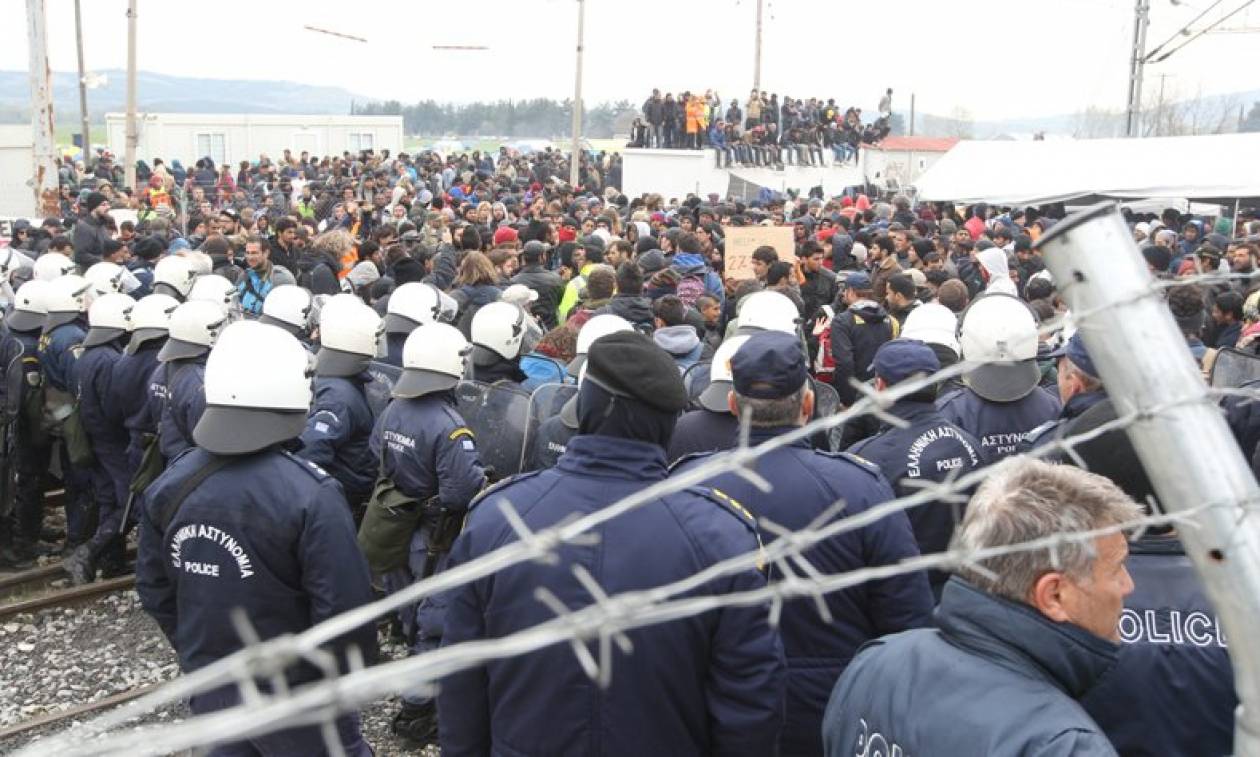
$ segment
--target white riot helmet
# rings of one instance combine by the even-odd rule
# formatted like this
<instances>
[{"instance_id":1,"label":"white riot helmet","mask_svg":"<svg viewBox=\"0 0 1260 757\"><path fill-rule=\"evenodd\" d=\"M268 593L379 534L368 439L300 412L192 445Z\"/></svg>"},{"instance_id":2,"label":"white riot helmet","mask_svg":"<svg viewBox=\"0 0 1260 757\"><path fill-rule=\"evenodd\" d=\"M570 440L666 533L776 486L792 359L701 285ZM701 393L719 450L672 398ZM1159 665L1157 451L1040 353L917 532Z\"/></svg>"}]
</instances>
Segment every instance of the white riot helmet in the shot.
<instances>
[{"instance_id":1,"label":"white riot helmet","mask_svg":"<svg viewBox=\"0 0 1260 757\"><path fill-rule=\"evenodd\" d=\"M85 278L92 283L95 292L98 296L110 293L124 293L123 281L125 269L118 264L106 261L102 261L90 266L84 274Z\"/></svg>"},{"instance_id":2,"label":"white riot helmet","mask_svg":"<svg viewBox=\"0 0 1260 757\"><path fill-rule=\"evenodd\" d=\"M741 346L750 339L751 335L737 335L726 340L715 351L710 367L709 384L700 394L696 401L705 409L717 413L729 413L728 396L733 387L733 375L731 367L731 359Z\"/></svg>"},{"instance_id":3,"label":"white riot helmet","mask_svg":"<svg viewBox=\"0 0 1260 757\"><path fill-rule=\"evenodd\" d=\"M51 283L43 280L31 280L19 287L15 294L13 308L4 319L9 329L21 332L29 332L41 329L46 319L48 300L51 294Z\"/></svg>"},{"instance_id":4,"label":"white riot helmet","mask_svg":"<svg viewBox=\"0 0 1260 757\"><path fill-rule=\"evenodd\" d=\"M320 348L317 354L316 370L318 375L340 377L356 375L366 369L368 363L377 355L381 334L381 319L374 309L367 305L359 298L350 294L339 294L330 298L321 309L319 334Z\"/></svg>"},{"instance_id":5,"label":"white riot helmet","mask_svg":"<svg viewBox=\"0 0 1260 757\"><path fill-rule=\"evenodd\" d=\"M137 301L125 294L110 292L97 297L90 307L88 313L89 329L82 343L85 348L105 344L126 335L132 328L131 313Z\"/></svg>"},{"instance_id":6,"label":"white riot helmet","mask_svg":"<svg viewBox=\"0 0 1260 757\"><path fill-rule=\"evenodd\" d=\"M76 274L67 274L52 282L46 301L47 313L44 323L44 331L48 332L59 326L73 321L88 310L94 298L93 286L83 277Z\"/></svg>"},{"instance_id":7,"label":"white riot helmet","mask_svg":"<svg viewBox=\"0 0 1260 757\"><path fill-rule=\"evenodd\" d=\"M747 295L738 305L737 323L739 333L745 333L746 329L779 331L795 335L800 314L795 305L787 296L775 291L763 290Z\"/></svg>"},{"instance_id":8,"label":"white riot helmet","mask_svg":"<svg viewBox=\"0 0 1260 757\"><path fill-rule=\"evenodd\" d=\"M227 315L217 303L204 301L190 301L179 305L170 316L169 329L169 337L158 355L158 361L165 362L194 358L207 354L213 346L220 332L227 323Z\"/></svg>"},{"instance_id":9,"label":"white riot helmet","mask_svg":"<svg viewBox=\"0 0 1260 757\"><path fill-rule=\"evenodd\" d=\"M52 252L46 252L35 260L33 267L33 274L35 279L51 282L62 276L77 270L75 264L66 256L60 253Z\"/></svg>"},{"instance_id":10,"label":"white riot helmet","mask_svg":"<svg viewBox=\"0 0 1260 757\"><path fill-rule=\"evenodd\" d=\"M402 398L413 398L454 388L464 375L466 357L473 348L457 328L444 323L433 323L411 333L404 345L402 357L402 371L392 390L392 396Z\"/></svg>"},{"instance_id":11,"label":"white riot helmet","mask_svg":"<svg viewBox=\"0 0 1260 757\"><path fill-rule=\"evenodd\" d=\"M616 332L633 330L633 326L625 319L619 316L611 314L594 315L583 325L577 335L575 357L569 364L567 370L568 374L574 378L578 377L592 343L603 336Z\"/></svg>"},{"instance_id":12,"label":"white riot helmet","mask_svg":"<svg viewBox=\"0 0 1260 757\"><path fill-rule=\"evenodd\" d=\"M226 312L230 313L238 309L239 297L237 287L226 277L216 274L206 274L196 278L187 297L188 302L201 301L214 303L220 305Z\"/></svg>"},{"instance_id":13,"label":"white riot helmet","mask_svg":"<svg viewBox=\"0 0 1260 757\"><path fill-rule=\"evenodd\" d=\"M204 377L206 408L192 434L197 445L215 455L239 455L252 453L299 436L305 427L312 396L312 358L296 338L275 326L242 320L225 327L207 360Z\"/></svg>"},{"instance_id":14,"label":"white riot helmet","mask_svg":"<svg viewBox=\"0 0 1260 757\"><path fill-rule=\"evenodd\" d=\"M23 252L10 247L0 250L0 276L7 280L12 273L21 268L33 268L34 264L34 260Z\"/></svg>"},{"instance_id":15,"label":"white riot helmet","mask_svg":"<svg viewBox=\"0 0 1260 757\"><path fill-rule=\"evenodd\" d=\"M958 359L961 348L957 335L958 319L951 309L937 303L925 303L913 309L906 318L900 333L901 338L921 341L931 346L941 346L947 348L953 355L955 363ZM947 364L942 360L942 367Z\"/></svg>"},{"instance_id":16,"label":"white riot helmet","mask_svg":"<svg viewBox=\"0 0 1260 757\"><path fill-rule=\"evenodd\" d=\"M432 285L419 282L408 282L398 287L390 294L384 321L387 333L410 334L416 327L426 324L440 322L442 313L442 308L438 290Z\"/></svg>"},{"instance_id":17,"label":"white riot helmet","mask_svg":"<svg viewBox=\"0 0 1260 757\"><path fill-rule=\"evenodd\" d=\"M181 301L187 298L196 276L196 272L191 261L185 257L177 255L173 255L161 258L154 269L154 275L153 292L170 295Z\"/></svg>"},{"instance_id":18,"label":"white riot helmet","mask_svg":"<svg viewBox=\"0 0 1260 757\"><path fill-rule=\"evenodd\" d=\"M179 305L179 301L170 295L155 293L140 299L132 310L131 319L133 326L132 336L126 348L127 354L134 354L147 342L168 336L171 315Z\"/></svg>"},{"instance_id":19,"label":"white riot helmet","mask_svg":"<svg viewBox=\"0 0 1260 757\"><path fill-rule=\"evenodd\" d=\"M1040 380L1040 370L1036 361L1038 349L1038 330L1033 312L1024 302L1012 295L991 292L974 300L962 314L961 337L962 358L969 362L982 364L966 373L963 382L982 398L995 402L1012 402L1026 396L1036 388Z\"/></svg>"},{"instance_id":20,"label":"white riot helmet","mask_svg":"<svg viewBox=\"0 0 1260 757\"><path fill-rule=\"evenodd\" d=\"M502 360L514 360L521 355L527 325L525 312L518 306L511 303L496 301L483 306L474 313L470 330L474 364L482 366L492 365Z\"/></svg>"},{"instance_id":21,"label":"white riot helmet","mask_svg":"<svg viewBox=\"0 0 1260 757\"><path fill-rule=\"evenodd\" d=\"M292 284L275 286L264 300L260 321L265 324L278 326L296 337L305 337L311 329L312 297L308 290Z\"/></svg>"}]
</instances>

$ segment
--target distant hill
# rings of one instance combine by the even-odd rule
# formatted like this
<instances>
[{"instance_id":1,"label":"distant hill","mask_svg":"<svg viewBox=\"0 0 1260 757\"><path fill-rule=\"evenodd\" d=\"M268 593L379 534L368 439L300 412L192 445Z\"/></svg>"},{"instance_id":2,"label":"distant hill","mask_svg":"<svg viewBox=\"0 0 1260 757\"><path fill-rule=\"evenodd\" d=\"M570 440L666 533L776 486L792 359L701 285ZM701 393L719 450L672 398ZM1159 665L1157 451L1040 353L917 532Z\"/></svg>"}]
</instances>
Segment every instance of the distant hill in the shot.
<instances>
[{"instance_id":1,"label":"distant hill","mask_svg":"<svg viewBox=\"0 0 1260 757\"><path fill-rule=\"evenodd\" d=\"M337 87L315 86L290 82L191 78L142 71L137 74L138 106L141 111L166 112L289 114L349 114L352 102L361 104L372 100ZM29 80L27 71L0 71L0 121L19 121L29 117ZM103 87L88 91L89 109L94 121L100 121L104 113L124 111L126 99L126 72L122 70L99 71L108 81ZM53 77L54 110L60 120L78 118L77 72L54 72Z\"/></svg>"}]
</instances>

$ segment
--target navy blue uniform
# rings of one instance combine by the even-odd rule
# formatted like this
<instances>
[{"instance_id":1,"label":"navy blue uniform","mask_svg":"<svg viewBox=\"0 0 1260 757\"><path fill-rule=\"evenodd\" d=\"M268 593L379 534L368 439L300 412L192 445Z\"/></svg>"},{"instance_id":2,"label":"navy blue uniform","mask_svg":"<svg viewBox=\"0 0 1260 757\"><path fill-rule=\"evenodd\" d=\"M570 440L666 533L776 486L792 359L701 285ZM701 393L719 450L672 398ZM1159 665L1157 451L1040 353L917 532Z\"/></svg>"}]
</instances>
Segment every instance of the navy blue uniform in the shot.
<instances>
[{"instance_id":1,"label":"navy blue uniform","mask_svg":"<svg viewBox=\"0 0 1260 757\"><path fill-rule=\"evenodd\" d=\"M668 457L672 463L689 454L729 450L738 445L739 420L729 412L717 413L702 408L685 412L677 421L668 451Z\"/></svg>"},{"instance_id":2,"label":"navy blue uniform","mask_svg":"<svg viewBox=\"0 0 1260 757\"><path fill-rule=\"evenodd\" d=\"M39 338L38 359L46 394L60 393L70 402L74 397L76 364L82 352L81 344L87 333L82 318L56 327ZM84 543L95 531L91 490L91 471L71 465L63 443L60 447L60 460L63 479L66 487L65 512L67 523L67 544ZM43 460L46 471L48 457ZM38 472L42 479L43 470Z\"/></svg>"},{"instance_id":3,"label":"navy blue uniform","mask_svg":"<svg viewBox=\"0 0 1260 757\"><path fill-rule=\"evenodd\" d=\"M477 454L474 436L456 410L450 392L411 399L394 399L380 416L370 436L370 452L379 459L381 473L392 481L402 493L422 503L434 501L437 507L427 507L419 527L412 536L408 569L386 576L386 587L395 590L424 576L430 536L438 522L439 508L462 513L484 485L485 475ZM417 654L437 647L442 640L447 594L425 596L417 605L402 608L401 614L404 630L412 640L411 651ZM410 704L420 704L428 700L427 696L404 695L404 699ZM444 554L433 567L437 570L445 568Z\"/></svg>"},{"instance_id":4,"label":"navy blue uniform","mask_svg":"<svg viewBox=\"0 0 1260 757\"><path fill-rule=\"evenodd\" d=\"M361 505L371 494L377 462L369 447L374 418L364 391L364 384L372 380L366 373L352 378L322 376L315 378L314 397L305 430L300 438L300 455L323 468L342 484L348 502L355 506Z\"/></svg>"},{"instance_id":5,"label":"navy blue uniform","mask_svg":"<svg viewBox=\"0 0 1260 757\"><path fill-rule=\"evenodd\" d=\"M117 340L86 349L76 365L76 392L81 420L91 442L95 459L92 470L92 480L98 512L96 539L105 541L122 531L121 517L128 498L128 489L123 478L127 469L127 452L128 436L116 407L112 402L110 385L114 366L122 355L122 349Z\"/></svg>"},{"instance_id":6,"label":"navy blue uniform","mask_svg":"<svg viewBox=\"0 0 1260 757\"><path fill-rule=\"evenodd\" d=\"M17 477L15 509L16 513L15 531L24 543L32 545L39 540L44 502L42 485L51 457L51 446L46 438L41 438L34 426L36 418L24 416L20 411L16 420L14 449ZM5 328L6 339L14 339L21 352L19 365L6 367L5 381L12 396L7 401L21 403L27 392L35 391L42 381L38 352L39 348L39 331L21 332ZM17 371L12 375L7 374L8 370Z\"/></svg>"},{"instance_id":7,"label":"navy blue uniform","mask_svg":"<svg viewBox=\"0 0 1260 757\"><path fill-rule=\"evenodd\" d=\"M1038 387L1021 399L1008 403L992 402L981 397L968 387L945 395L938 399L937 406L946 420L967 431L979 441L982 461L987 465L1014 454L1031 433L1041 425L1058 417L1061 407L1060 400L1045 390Z\"/></svg>"},{"instance_id":8,"label":"navy blue uniform","mask_svg":"<svg viewBox=\"0 0 1260 757\"><path fill-rule=\"evenodd\" d=\"M952 475L964 475L982 466L977 439L945 419L931 402L903 401L895 404L888 412L910 424L904 428L886 425L879 434L854 445L848 450L878 466L899 498L919 492L913 481L942 482ZM956 524L962 518L962 509L948 503L930 502L906 510L921 554L933 554L947 549ZM934 593L938 593L948 576L944 571L932 570L928 574Z\"/></svg>"},{"instance_id":9,"label":"navy blue uniform","mask_svg":"<svg viewBox=\"0 0 1260 757\"><path fill-rule=\"evenodd\" d=\"M834 620L830 624L821 619L811 598L797 598L785 604L779 626L788 663L786 722L779 745L782 755L813 755L821 752L821 718L833 685L862 644L873 638L930 624L933 601L925 573L915 572L827 594L826 601ZM705 483L743 503L758 518L765 518L794 532L805 528L836 501L844 499L846 516L853 516L893 497L891 487L875 467L846 455L835 455L814 450L808 440L800 440L769 452L756 459L755 472L771 483L773 491L767 494L737 474L724 474ZM871 525L836 536L804 552L805 558L823 574L831 575L870 566L892 564L919 554L906 514L895 513ZM749 444L757 445L795 428L752 428ZM682 473L703 463L710 455L696 455L681 461L674 470ZM782 578L776 567L771 569L771 581ZM774 534L764 534L768 543L774 541Z\"/></svg>"},{"instance_id":10,"label":"navy blue uniform","mask_svg":"<svg viewBox=\"0 0 1260 757\"><path fill-rule=\"evenodd\" d=\"M404 345L409 334L389 332L385 335L387 351L385 356L381 358L377 358L380 362L397 367L402 367L402 356Z\"/></svg>"},{"instance_id":11,"label":"navy blue uniform","mask_svg":"<svg viewBox=\"0 0 1260 757\"><path fill-rule=\"evenodd\" d=\"M165 387L157 356L163 343L163 339L154 339L143 343L134 354L124 353L114 365L111 381L110 399L128 432L129 441L127 449L128 467L126 478L128 485L139 468L148 439L157 433L161 410L165 395Z\"/></svg>"},{"instance_id":12,"label":"navy blue uniform","mask_svg":"<svg viewBox=\"0 0 1260 757\"><path fill-rule=\"evenodd\" d=\"M649 755L686 754L765 755L774 753L783 712L783 664L781 644L762 607L729 607L668 623L628 631L635 650L629 658L615 652L610 686L603 690L584 673L567 644L495 661L445 678L438 697L442 754ZM501 637L553 619L552 611L532 597L543 586L571 609L591 604L591 597L571 571L580 564L609 595L663 585L691 576L722 560L759 549L752 519L706 489L693 488L661 498L594 528L598 542L560 545L558 565L523 562L451 591L444 644ZM508 500L531 530L544 529L567 517L587 515L666 476L665 454L658 445L603 436L577 435L554 468L513 478L480 498L471 509L464 530L451 551L452 568L519 539L498 506ZM720 577L693 591L700 596L754 590L765 585L764 574L753 568Z\"/></svg>"},{"instance_id":13,"label":"navy blue uniform","mask_svg":"<svg viewBox=\"0 0 1260 757\"><path fill-rule=\"evenodd\" d=\"M166 399L162 406L159 428L160 449L164 458L171 460L186 449L195 445L192 432L205 409L204 377L205 357L168 362L157 370L163 371L163 382L166 388Z\"/></svg>"},{"instance_id":14,"label":"navy blue uniform","mask_svg":"<svg viewBox=\"0 0 1260 757\"><path fill-rule=\"evenodd\" d=\"M232 459L193 489L165 528L160 527L160 514L188 479L214 458L198 447L177 458L143 495L136 587L145 610L156 620L176 651L184 672L195 671L245 646L229 618L232 608L242 609L262 639L301 632L326 619L369 602L372 598L369 571L356 542L356 531L339 484L315 465L275 448ZM265 736L254 741L257 747L281 745L277 754L324 753L317 727L280 733L278 743ZM377 651L375 625L368 623L329 645L340 659L349 645L356 645L370 664ZM367 754L352 716L343 716L339 722L349 754ZM189 702L194 713L222 708L230 702L231 693L218 690ZM307 665L288 672L290 684L313 680L319 674Z\"/></svg>"},{"instance_id":15,"label":"navy blue uniform","mask_svg":"<svg viewBox=\"0 0 1260 757\"><path fill-rule=\"evenodd\" d=\"M1238 703L1225 637L1216 614L1203 589L1193 566L1176 537L1151 535L1131 544L1127 565L1136 589L1127 597L1119 625L1122 644L1118 664L1081 703L1121 754L1190 757L1233 754L1234 710Z\"/></svg>"},{"instance_id":16,"label":"navy blue uniform","mask_svg":"<svg viewBox=\"0 0 1260 757\"><path fill-rule=\"evenodd\" d=\"M525 470L540 470L553 467L564 453L568 443L577 433L577 429L567 425L560 416L556 415L543 421L539 426L536 435L536 439L532 444L531 456L527 463Z\"/></svg>"}]
</instances>

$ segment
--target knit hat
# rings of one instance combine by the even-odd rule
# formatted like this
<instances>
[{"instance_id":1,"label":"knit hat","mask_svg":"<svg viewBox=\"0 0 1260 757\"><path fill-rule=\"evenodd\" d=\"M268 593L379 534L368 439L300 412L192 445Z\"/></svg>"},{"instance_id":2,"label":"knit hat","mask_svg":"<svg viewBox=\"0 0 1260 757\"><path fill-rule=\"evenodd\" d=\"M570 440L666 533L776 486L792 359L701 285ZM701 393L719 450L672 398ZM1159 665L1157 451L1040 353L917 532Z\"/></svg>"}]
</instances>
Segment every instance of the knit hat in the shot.
<instances>
[{"instance_id":1,"label":"knit hat","mask_svg":"<svg viewBox=\"0 0 1260 757\"><path fill-rule=\"evenodd\" d=\"M89 213L103 203L107 202L107 198L103 193L97 192L92 192L87 195L83 202L84 206Z\"/></svg>"}]
</instances>

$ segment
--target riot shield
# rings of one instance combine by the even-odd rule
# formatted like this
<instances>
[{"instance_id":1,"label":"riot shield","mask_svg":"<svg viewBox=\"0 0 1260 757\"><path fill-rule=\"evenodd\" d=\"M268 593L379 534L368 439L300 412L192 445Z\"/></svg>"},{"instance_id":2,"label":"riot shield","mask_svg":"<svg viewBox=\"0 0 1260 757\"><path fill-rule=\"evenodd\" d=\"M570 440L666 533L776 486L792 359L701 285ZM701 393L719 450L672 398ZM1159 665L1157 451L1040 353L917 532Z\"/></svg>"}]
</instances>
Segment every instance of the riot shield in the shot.
<instances>
[{"instance_id":1,"label":"riot shield","mask_svg":"<svg viewBox=\"0 0 1260 757\"><path fill-rule=\"evenodd\" d=\"M464 380L455 389L458 410L465 422L475 435L479 458L484 465L492 469L495 479L504 478L519 473L530 409L530 395L517 387L504 385L489 385L481 382Z\"/></svg>"},{"instance_id":2,"label":"riot shield","mask_svg":"<svg viewBox=\"0 0 1260 757\"><path fill-rule=\"evenodd\" d=\"M815 397L814 411L812 420L831 416L840 412L841 404L838 394L834 387L827 383L811 378L811 382ZM814 441L817 448L832 451L841 451L836 448L840 441L843 426L839 426L820 433Z\"/></svg>"},{"instance_id":3,"label":"riot shield","mask_svg":"<svg viewBox=\"0 0 1260 757\"><path fill-rule=\"evenodd\" d=\"M687 368L683 375L683 382L692 407L698 407L699 396L710 383L711 362L696 362Z\"/></svg>"},{"instance_id":4,"label":"riot shield","mask_svg":"<svg viewBox=\"0 0 1260 757\"><path fill-rule=\"evenodd\" d=\"M390 401L392 388L401 374L401 368L385 363L373 360L369 365L367 372L371 377L371 381L364 386L366 396L374 417L379 417Z\"/></svg>"},{"instance_id":5,"label":"riot shield","mask_svg":"<svg viewBox=\"0 0 1260 757\"><path fill-rule=\"evenodd\" d=\"M1260 356L1230 348L1221 350L1217 353L1210 375L1210 383L1213 388L1237 388L1253 381L1260 380Z\"/></svg>"},{"instance_id":6,"label":"riot shield","mask_svg":"<svg viewBox=\"0 0 1260 757\"><path fill-rule=\"evenodd\" d=\"M539 386L530 397L528 422L520 462L520 470L525 470L528 463L534 456L534 447L538 441L538 434L541 424L549 418L559 415L564 405L578 393L578 385L552 383Z\"/></svg>"}]
</instances>

